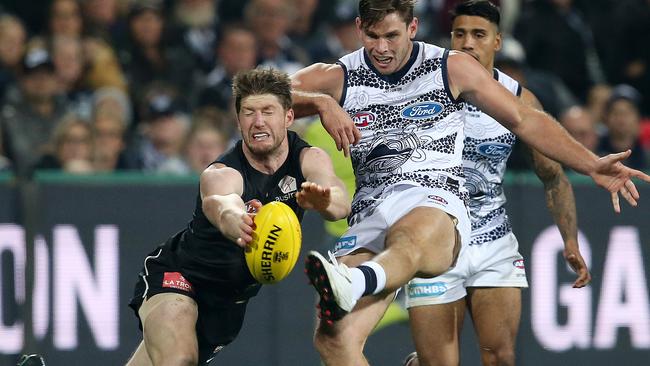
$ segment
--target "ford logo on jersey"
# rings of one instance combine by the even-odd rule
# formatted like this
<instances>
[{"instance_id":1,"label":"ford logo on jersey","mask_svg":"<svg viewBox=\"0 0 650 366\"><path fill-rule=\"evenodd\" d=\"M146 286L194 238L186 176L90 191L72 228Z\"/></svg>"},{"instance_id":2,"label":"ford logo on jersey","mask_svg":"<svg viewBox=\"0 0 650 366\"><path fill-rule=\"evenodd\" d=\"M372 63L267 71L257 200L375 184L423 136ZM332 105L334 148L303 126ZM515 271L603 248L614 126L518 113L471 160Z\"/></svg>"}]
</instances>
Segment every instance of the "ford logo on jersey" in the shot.
<instances>
[{"instance_id":1,"label":"ford logo on jersey","mask_svg":"<svg viewBox=\"0 0 650 366\"><path fill-rule=\"evenodd\" d=\"M507 157L510 153L512 149L510 145L505 144L496 142L486 142L477 146L476 149L478 153L489 158L499 158L499 157L503 158Z\"/></svg>"},{"instance_id":2,"label":"ford logo on jersey","mask_svg":"<svg viewBox=\"0 0 650 366\"><path fill-rule=\"evenodd\" d=\"M401 116L408 119L424 119L433 117L441 113L444 107L441 104L433 102L422 102L424 103L419 103L408 106L401 110Z\"/></svg>"}]
</instances>

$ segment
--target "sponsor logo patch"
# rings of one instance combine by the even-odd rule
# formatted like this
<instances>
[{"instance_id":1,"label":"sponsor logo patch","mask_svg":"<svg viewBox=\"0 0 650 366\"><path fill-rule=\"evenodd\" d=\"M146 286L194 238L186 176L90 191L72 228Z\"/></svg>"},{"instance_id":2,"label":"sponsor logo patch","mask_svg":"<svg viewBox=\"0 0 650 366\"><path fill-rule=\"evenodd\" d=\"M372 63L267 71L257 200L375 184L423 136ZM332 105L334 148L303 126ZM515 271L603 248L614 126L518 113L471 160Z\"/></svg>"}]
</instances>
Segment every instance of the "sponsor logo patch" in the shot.
<instances>
[{"instance_id":1,"label":"sponsor logo patch","mask_svg":"<svg viewBox=\"0 0 650 366\"><path fill-rule=\"evenodd\" d=\"M284 193L287 194L291 192L295 192L297 189L297 183L295 178L287 175L287 176L283 177L281 181L280 181L278 185L283 194Z\"/></svg>"},{"instance_id":2,"label":"sponsor logo patch","mask_svg":"<svg viewBox=\"0 0 650 366\"><path fill-rule=\"evenodd\" d=\"M356 127L366 127L375 122L376 118L375 114L374 114L370 112L362 111L364 112L359 112L353 115L352 119Z\"/></svg>"},{"instance_id":3,"label":"sponsor logo patch","mask_svg":"<svg viewBox=\"0 0 650 366\"><path fill-rule=\"evenodd\" d=\"M432 282L434 283L420 284L408 284L407 290L408 292L408 296L412 298L425 297L436 297L441 296L447 292L447 287L446 283L442 282Z\"/></svg>"},{"instance_id":4,"label":"sponsor logo patch","mask_svg":"<svg viewBox=\"0 0 650 366\"><path fill-rule=\"evenodd\" d=\"M518 259L514 261L513 262L513 266L519 269L525 269L524 259Z\"/></svg>"},{"instance_id":5,"label":"sponsor logo patch","mask_svg":"<svg viewBox=\"0 0 650 366\"><path fill-rule=\"evenodd\" d=\"M443 197L435 195L428 195L428 199L443 205L448 205L448 201L446 201Z\"/></svg>"},{"instance_id":6,"label":"sponsor logo patch","mask_svg":"<svg viewBox=\"0 0 650 366\"><path fill-rule=\"evenodd\" d=\"M505 144L496 142L486 142L481 144L476 147L477 152L482 155L489 158L503 158L507 157L510 153L512 149L510 145Z\"/></svg>"},{"instance_id":7,"label":"sponsor logo patch","mask_svg":"<svg viewBox=\"0 0 650 366\"><path fill-rule=\"evenodd\" d=\"M351 249L355 247L357 238L356 236L351 236L347 237L342 237L336 242L334 251L337 251L345 249Z\"/></svg>"},{"instance_id":8,"label":"sponsor logo patch","mask_svg":"<svg viewBox=\"0 0 650 366\"><path fill-rule=\"evenodd\" d=\"M423 102L408 106L401 110L400 114L403 118L419 120L420 119L425 119L433 117L441 113L444 109L442 105L438 103L434 102Z\"/></svg>"},{"instance_id":9,"label":"sponsor logo patch","mask_svg":"<svg viewBox=\"0 0 650 366\"><path fill-rule=\"evenodd\" d=\"M162 287L168 288L172 288L182 290L190 293L194 292L193 288L189 281L184 278L181 273L177 272L165 272L163 279Z\"/></svg>"}]
</instances>

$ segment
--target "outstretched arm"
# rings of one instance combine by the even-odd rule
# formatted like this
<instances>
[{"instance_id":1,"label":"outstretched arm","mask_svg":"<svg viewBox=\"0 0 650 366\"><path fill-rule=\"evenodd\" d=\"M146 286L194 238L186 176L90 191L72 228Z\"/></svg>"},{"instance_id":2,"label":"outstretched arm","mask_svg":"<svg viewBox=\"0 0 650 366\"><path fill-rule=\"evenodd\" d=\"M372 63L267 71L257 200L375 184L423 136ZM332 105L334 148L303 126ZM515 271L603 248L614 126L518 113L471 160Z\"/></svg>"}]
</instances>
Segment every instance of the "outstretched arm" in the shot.
<instances>
[{"instance_id":1,"label":"outstretched arm","mask_svg":"<svg viewBox=\"0 0 650 366\"><path fill-rule=\"evenodd\" d=\"M629 156L630 151L614 154L599 158L575 140L549 115L523 103L499 83L475 60L467 54L451 51L447 63L450 89L454 97L459 97L472 103L517 135L525 142L545 155L568 166L581 173L590 176L600 186L611 192L616 212L620 212L618 197L619 191L631 205L636 206L639 196L631 177L637 177L650 183L650 176L625 166L620 162Z\"/></svg>"},{"instance_id":2,"label":"outstretched arm","mask_svg":"<svg viewBox=\"0 0 650 366\"><path fill-rule=\"evenodd\" d=\"M339 151L343 150L345 156L349 156L349 145L358 143L361 136L349 115L339 105L343 89L344 77L342 66L332 64L316 63L297 72L291 76L293 89L292 94L293 108L297 117L301 117L318 114L325 129L334 140Z\"/></svg>"},{"instance_id":3,"label":"outstretched arm","mask_svg":"<svg viewBox=\"0 0 650 366\"><path fill-rule=\"evenodd\" d=\"M301 151L301 168L306 180L302 185L300 190L296 195L297 201L301 207L318 211L326 220L333 221L345 218L350 212L351 208L350 198L343 182L335 175L331 160L325 151L319 148L311 147Z\"/></svg>"},{"instance_id":4,"label":"outstretched arm","mask_svg":"<svg viewBox=\"0 0 650 366\"><path fill-rule=\"evenodd\" d=\"M574 283L574 288L582 288L591 281L591 274L580 252L577 237L577 220L575 200L572 188L560 164L550 159L533 149L527 148L526 150L530 155L533 165L536 174L542 182L544 186L547 207L562 236L564 243L564 258L578 276ZM542 106L534 95L528 90L524 88L522 92L521 99L524 103L540 110Z\"/></svg>"},{"instance_id":5,"label":"outstretched arm","mask_svg":"<svg viewBox=\"0 0 650 366\"><path fill-rule=\"evenodd\" d=\"M200 190L203 211L209 221L227 237L238 245L244 247L251 242L254 225L252 216L247 213L245 204L241 197L243 193L243 179L240 173L234 169L225 166L221 164L213 164L202 172L200 179Z\"/></svg>"}]
</instances>

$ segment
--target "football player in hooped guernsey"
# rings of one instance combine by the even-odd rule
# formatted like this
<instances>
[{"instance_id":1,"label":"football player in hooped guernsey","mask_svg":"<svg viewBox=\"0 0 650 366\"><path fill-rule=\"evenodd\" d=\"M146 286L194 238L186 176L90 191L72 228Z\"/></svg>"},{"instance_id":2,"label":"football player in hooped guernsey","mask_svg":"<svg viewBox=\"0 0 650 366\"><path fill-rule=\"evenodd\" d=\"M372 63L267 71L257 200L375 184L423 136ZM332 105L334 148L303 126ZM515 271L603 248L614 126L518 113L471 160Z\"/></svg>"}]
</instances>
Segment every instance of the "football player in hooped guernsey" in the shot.
<instances>
[{"instance_id":1,"label":"football player in hooped guernsey","mask_svg":"<svg viewBox=\"0 0 650 366\"><path fill-rule=\"evenodd\" d=\"M288 75L278 71L258 69L238 74L233 81L233 92L242 140L203 171L193 217L187 227L170 238L144 259L144 265L130 305L137 313L144 338L127 365L203 365L209 363L218 351L233 340L240 330L248 300L257 294L260 286L251 275L245 261L244 248L251 243L254 229L253 213L264 204L273 201L281 201L289 206L301 220L305 209L315 210L328 220L336 220L346 217L350 210L350 202L343 182L335 176L330 158L323 150L308 145L293 132L287 130L294 118L291 102L291 83Z\"/></svg>"},{"instance_id":2,"label":"football player in hooped guernsey","mask_svg":"<svg viewBox=\"0 0 650 366\"><path fill-rule=\"evenodd\" d=\"M410 355L408 366L425 365L458 365L460 360L459 349L459 334L463 326L465 307L469 309L479 343L483 365L515 365L515 344L521 313L521 288L528 287L523 258L518 250L518 241L513 233L505 208L506 198L502 187L507 161L515 141L515 135L484 113L467 102L465 121L465 144L463 152L463 168L470 197L469 206L472 225L471 244L461 255L456 266L441 276L426 279L416 278L405 287L406 299L412 332L423 353ZM499 31L500 12L496 6L487 0L467 0L456 5L452 15L451 47L473 56L488 70L493 72L494 78L525 102L537 108L542 108L535 96L513 79L494 68L494 58L501 45L501 35ZM529 150L535 172L544 184L548 208L564 239L565 245L564 255L568 263L578 275L573 287L584 287L590 280L590 274L578 248L576 211L573 192L561 166L534 150Z\"/></svg>"},{"instance_id":3,"label":"football player in hooped guernsey","mask_svg":"<svg viewBox=\"0 0 650 366\"><path fill-rule=\"evenodd\" d=\"M294 109L299 116L318 113L325 128L344 152L351 153L357 187L349 220L350 227L336 246L334 255L329 260L316 252L311 252L305 265L310 279L320 296L321 319L315 338L315 344L325 364L338 366L367 364L362 352L366 339L393 299L395 291L415 277L433 277L447 271L455 262L459 252L469 244L471 226L466 207L468 195L464 186L462 153L464 144L464 100L492 117L534 148L553 159L593 178L596 183L610 191L617 210L620 194L634 206L639 196L631 177L639 177L650 182L650 176L624 166L619 162L629 156L629 151L600 158L583 147L549 116L526 104L504 87L471 56L414 40L419 22L413 15L415 0L360 0L357 27L363 48L344 56L335 64L314 64L293 75Z\"/></svg>"}]
</instances>

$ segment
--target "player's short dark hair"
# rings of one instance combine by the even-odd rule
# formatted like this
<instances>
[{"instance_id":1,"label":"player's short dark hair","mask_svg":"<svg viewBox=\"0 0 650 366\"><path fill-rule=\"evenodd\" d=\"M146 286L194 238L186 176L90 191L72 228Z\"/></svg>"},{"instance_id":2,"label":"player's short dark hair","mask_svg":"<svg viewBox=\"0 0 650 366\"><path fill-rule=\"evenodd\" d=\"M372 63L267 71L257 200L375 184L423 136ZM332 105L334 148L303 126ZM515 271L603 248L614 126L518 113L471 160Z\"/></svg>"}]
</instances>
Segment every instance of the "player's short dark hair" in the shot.
<instances>
[{"instance_id":1,"label":"player's short dark hair","mask_svg":"<svg viewBox=\"0 0 650 366\"><path fill-rule=\"evenodd\" d=\"M361 21L361 27L364 29L374 25L382 20L388 15L397 12L407 25L414 19L414 7L417 0L359 0L359 17Z\"/></svg>"},{"instance_id":2,"label":"player's short dark hair","mask_svg":"<svg viewBox=\"0 0 650 366\"><path fill-rule=\"evenodd\" d=\"M240 112L241 102L244 98L253 95L271 94L276 96L285 110L290 109L292 105L291 90L291 81L287 73L270 68L264 69L254 69L237 73L233 80L233 84L232 88L235 101L236 112Z\"/></svg>"},{"instance_id":3,"label":"player's short dark hair","mask_svg":"<svg viewBox=\"0 0 650 366\"><path fill-rule=\"evenodd\" d=\"M488 0L466 0L457 4L450 12L452 23L456 17L464 15L469 16L478 16L488 20L489 21L499 27L500 21L500 8Z\"/></svg>"}]
</instances>

